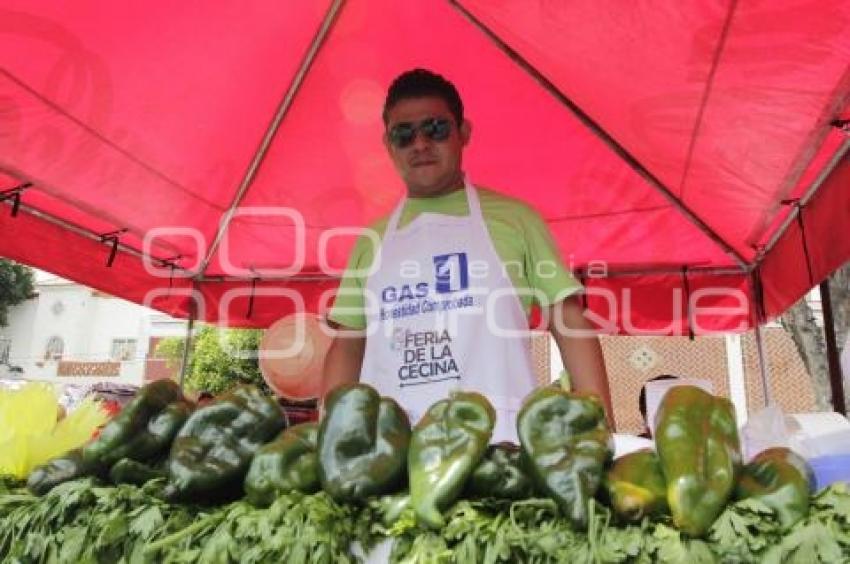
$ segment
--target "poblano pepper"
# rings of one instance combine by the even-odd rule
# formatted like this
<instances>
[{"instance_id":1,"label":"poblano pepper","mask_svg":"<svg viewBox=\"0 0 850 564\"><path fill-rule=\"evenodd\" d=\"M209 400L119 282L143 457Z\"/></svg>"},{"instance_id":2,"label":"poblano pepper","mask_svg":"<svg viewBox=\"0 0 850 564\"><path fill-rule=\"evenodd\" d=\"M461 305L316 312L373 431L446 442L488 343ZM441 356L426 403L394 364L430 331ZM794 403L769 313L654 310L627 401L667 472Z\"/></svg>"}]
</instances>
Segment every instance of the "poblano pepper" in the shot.
<instances>
[{"instance_id":1,"label":"poblano pepper","mask_svg":"<svg viewBox=\"0 0 850 564\"><path fill-rule=\"evenodd\" d=\"M178 385L168 378L156 381L141 388L137 394L117 415L104 426L98 437L83 447L82 455L88 464L104 471L123 458L128 458L138 461L145 461L167 452L175 436L190 414L192 406L185 399Z\"/></svg>"},{"instance_id":2,"label":"poblano pepper","mask_svg":"<svg viewBox=\"0 0 850 564\"><path fill-rule=\"evenodd\" d=\"M241 385L218 397L211 403L195 411L178 433L172 445L166 467L169 479L164 491L166 498L203 501L232 490L242 491L242 483L255 453L286 426L284 415L276 401L251 385Z\"/></svg>"},{"instance_id":3,"label":"poblano pepper","mask_svg":"<svg viewBox=\"0 0 850 564\"><path fill-rule=\"evenodd\" d=\"M60 483L88 475L105 476L116 461L126 458L142 461L151 459L166 453L173 438L190 413L191 405L185 399L179 387L172 380L159 380L141 388L134 398L112 419L105 425L97 437L82 447L49 461L32 472L28 483L32 484L32 491L41 495Z\"/></svg>"},{"instance_id":4,"label":"poblano pepper","mask_svg":"<svg viewBox=\"0 0 850 564\"><path fill-rule=\"evenodd\" d=\"M783 528L789 529L800 520L808 515L811 495L814 482L813 471L807 462L787 448L772 448L761 452L743 468L735 490L735 497L739 499L756 498L774 510Z\"/></svg>"},{"instance_id":5,"label":"poblano pepper","mask_svg":"<svg viewBox=\"0 0 850 564\"><path fill-rule=\"evenodd\" d=\"M732 495L741 464L740 445L733 406L729 400L714 396L695 386L676 386L666 393L658 409L655 419L655 441L663 472L667 481L667 498L675 526L682 531L696 538L704 535L724 508Z\"/></svg>"},{"instance_id":6,"label":"poblano pepper","mask_svg":"<svg viewBox=\"0 0 850 564\"><path fill-rule=\"evenodd\" d=\"M293 426L283 431L277 439L261 447L253 459L245 480L245 491L247 500L254 505L261 507L268 507L280 494L295 490L305 493L315 493L321 488L317 448L318 424L313 421Z\"/></svg>"},{"instance_id":7,"label":"poblano pepper","mask_svg":"<svg viewBox=\"0 0 850 564\"><path fill-rule=\"evenodd\" d=\"M118 484L125 483L140 486L153 479L165 477L166 475L164 469L160 466L147 464L133 460L128 458L124 458L115 463L109 471L109 477L113 484Z\"/></svg>"},{"instance_id":8,"label":"poblano pepper","mask_svg":"<svg viewBox=\"0 0 850 564\"><path fill-rule=\"evenodd\" d=\"M658 456L653 449L643 449L623 456L615 460L613 465L607 472L604 483L604 491L616 516L626 522L639 523L644 517L668 514L669 510L666 497L666 483Z\"/></svg>"},{"instance_id":9,"label":"poblano pepper","mask_svg":"<svg viewBox=\"0 0 850 564\"><path fill-rule=\"evenodd\" d=\"M608 428L602 403L594 396L568 392L554 387L545 387L535 391L526 399L517 417L517 427L522 448L529 461L530 472L538 488L555 500L562 513L578 527L585 527L588 517L588 503L595 495L602 481L605 466L613 455L612 435Z\"/></svg>"},{"instance_id":10,"label":"poblano pepper","mask_svg":"<svg viewBox=\"0 0 850 564\"><path fill-rule=\"evenodd\" d=\"M489 446L482 460L474 470L466 485L466 492L470 497L484 498L489 497L494 498L518 500L532 497L534 487L519 446L509 442L504 442Z\"/></svg>"},{"instance_id":11,"label":"poblano pepper","mask_svg":"<svg viewBox=\"0 0 850 564\"><path fill-rule=\"evenodd\" d=\"M91 474L93 469L83 458L81 449L74 449L62 456L54 458L46 463L35 468L30 474L27 481L27 488L35 495L40 496L46 494L54 487L62 483Z\"/></svg>"},{"instance_id":12,"label":"poblano pepper","mask_svg":"<svg viewBox=\"0 0 850 564\"><path fill-rule=\"evenodd\" d=\"M453 392L449 398L439 401L430 407L414 428L408 458L408 466L410 485L410 503L419 521L429 527L440 528L446 523L441 512L446 509L458 498L470 476L485 454L495 423L496 414L488 400L480 394L469 392Z\"/></svg>"},{"instance_id":13,"label":"poblano pepper","mask_svg":"<svg viewBox=\"0 0 850 564\"><path fill-rule=\"evenodd\" d=\"M408 416L394 399L379 396L375 389L365 384L355 384L338 387L328 394L325 403L325 415L319 427L318 442L319 475L323 489L336 500L344 502L362 501L371 496L394 492L404 485L406 461L411 432Z\"/></svg>"}]
</instances>

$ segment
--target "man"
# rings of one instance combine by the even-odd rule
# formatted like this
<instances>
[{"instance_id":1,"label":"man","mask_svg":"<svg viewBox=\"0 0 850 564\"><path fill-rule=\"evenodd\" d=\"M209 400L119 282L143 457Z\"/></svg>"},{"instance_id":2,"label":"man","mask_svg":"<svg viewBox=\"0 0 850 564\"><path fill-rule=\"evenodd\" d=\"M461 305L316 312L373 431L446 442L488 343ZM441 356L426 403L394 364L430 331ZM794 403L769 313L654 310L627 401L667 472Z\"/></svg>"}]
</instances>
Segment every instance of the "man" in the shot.
<instances>
[{"instance_id":1,"label":"man","mask_svg":"<svg viewBox=\"0 0 850 564\"><path fill-rule=\"evenodd\" d=\"M528 310L536 300L554 336L575 390L597 393L611 418L611 400L601 350L575 294L581 287L565 269L544 221L533 210L514 199L472 186L462 170L462 154L471 137L471 124L464 117L462 103L455 87L441 76L420 68L401 74L389 88L383 112L385 146L407 189L407 196L390 216L372 226L380 242L377 249L369 237L360 237L353 251L335 303L328 317L331 325L339 329L325 360L323 391L358 380L399 401L415 423L428 407L454 389L475 390L487 396L498 412L494 440L516 440L515 417L523 399L536 385L527 344ZM584 331L584 336L574 336L570 330Z\"/></svg>"},{"instance_id":2,"label":"man","mask_svg":"<svg viewBox=\"0 0 850 564\"><path fill-rule=\"evenodd\" d=\"M661 374L646 381L640 389L638 401L638 408L644 424L644 431L637 436L649 439L653 438L653 422L648 421L647 408L647 394L646 389L648 384L652 382L668 380L676 380L681 379L677 376L666 374Z\"/></svg>"}]
</instances>

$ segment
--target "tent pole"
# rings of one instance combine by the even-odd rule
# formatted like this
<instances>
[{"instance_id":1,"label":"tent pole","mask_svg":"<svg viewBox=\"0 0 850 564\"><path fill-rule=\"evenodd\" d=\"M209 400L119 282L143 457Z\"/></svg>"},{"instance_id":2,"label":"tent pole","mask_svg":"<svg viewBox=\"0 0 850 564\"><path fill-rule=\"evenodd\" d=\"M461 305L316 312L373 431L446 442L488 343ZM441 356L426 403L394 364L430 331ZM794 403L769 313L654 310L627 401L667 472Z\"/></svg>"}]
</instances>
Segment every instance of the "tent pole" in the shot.
<instances>
[{"instance_id":1,"label":"tent pole","mask_svg":"<svg viewBox=\"0 0 850 564\"><path fill-rule=\"evenodd\" d=\"M190 357L190 350L192 345L193 329L195 318L195 313L193 308L187 325L187 329L181 363L179 379L179 383L181 390L184 388L185 376L188 369L188 365Z\"/></svg>"},{"instance_id":2,"label":"tent pole","mask_svg":"<svg viewBox=\"0 0 850 564\"><path fill-rule=\"evenodd\" d=\"M754 303L753 305L754 321L753 325L757 356L760 373L761 383L764 395L764 404L766 408L774 405L774 402L771 385L771 378L769 366L765 353L764 337L761 330L766 318L764 303L763 287L760 276L760 270L756 267L752 272L749 278L751 293L751 299Z\"/></svg>"},{"instance_id":3,"label":"tent pole","mask_svg":"<svg viewBox=\"0 0 850 564\"><path fill-rule=\"evenodd\" d=\"M20 203L18 208L35 218L69 231L75 234L95 242L102 243L101 235L90 230L79 226L73 223L57 217L26 204ZM157 258L151 255L147 255L140 251L119 241L115 245L117 249L132 256L136 257L143 261L147 260L157 263L168 263L173 264L174 268L181 271L188 272L186 269L168 260ZM169 244L168 247L174 249L176 254L180 251ZM14 203L9 203L10 208L14 206Z\"/></svg>"},{"instance_id":4,"label":"tent pole","mask_svg":"<svg viewBox=\"0 0 850 564\"><path fill-rule=\"evenodd\" d=\"M765 356L765 350L763 334L761 330L761 324L756 324L754 330L759 367L762 387L764 391L764 403L766 408L774 405L774 401L771 389L771 377L768 362Z\"/></svg>"},{"instance_id":5,"label":"tent pole","mask_svg":"<svg viewBox=\"0 0 850 564\"><path fill-rule=\"evenodd\" d=\"M833 409L843 415L847 415L844 392L843 380L836 339L829 283L829 278L820 283L820 290L826 346Z\"/></svg>"},{"instance_id":6,"label":"tent pole","mask_svg":"<svg viewBox=\"0 0 850 564\"><path fill-rule=\"evenodd\" d=\"M727 363L728 387L729 385L730 398L735 408L736 418L739 425L745 424L748 418L746 375L744 367L744 361L741 334L727 334L724 338Z\"/></svg>"},{"instance_id":7,"label":"tent pole","mask_svg":"<svg viewBox=\"0 0 850 564\"><path fill-rule=\"evenodd\" d=\"M753 261L753 264L758 265L762 263L770 251L775 247L786 232L795 221L802 207L805 207L815 196L821 187L844 158L850 150L850 139L842 143L829 162L823 169L809 187L799 201L797 205L793 207L783 221L770 238L764 247L760 249Z\"/></svg>"},{"instance_id":8,"label":"tent pole","mask_svg":"<svg viewBox=\"0 0 850 564\"><path fill-rule=\"evenodd\" d=\"M619 268L615 265L609 265L604 275L594 275L588 277L606 279L620 277L629 277L649 275L669 275L676 274L681 275L682 266L650 266L643 268ZM733 265L727 266L687 266L689 276L738 276L747 274L747 270ZM306 274L278 276L270 275L261 277L263 281L272 281L277 280L291 282L307 282L338 281L341 277L334 275L304 273ZM242 276L232 275L199 275L193 279L197 282L249 282L257 278L256 274ZM580 265L575 267L575 272L586 272L589 268Z\"/></svg>"}]
</instances>

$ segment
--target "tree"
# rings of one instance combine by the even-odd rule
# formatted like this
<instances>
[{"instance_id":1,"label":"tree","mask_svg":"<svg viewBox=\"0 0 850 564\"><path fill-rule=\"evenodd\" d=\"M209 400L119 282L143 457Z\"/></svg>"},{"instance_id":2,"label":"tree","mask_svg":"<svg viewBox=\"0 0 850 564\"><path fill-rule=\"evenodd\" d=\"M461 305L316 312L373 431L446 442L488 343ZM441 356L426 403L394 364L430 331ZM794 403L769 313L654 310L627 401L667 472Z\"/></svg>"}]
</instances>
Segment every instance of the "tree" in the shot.
<instances>
[{"instance_id":1,"label":"tree","mask_svg":"<svg viewBox=\"0 0 850 564\"><path fill-rule=\"evenodd\" d=\"M816 408L823 410L831 409L831 396L825 338L822 328L816 324L814 311L804 297L781 316L781 322L794 341L812 380L815 393ZM850 262L834 273L829 280L829 284L839 355L843 351L850 328ZM849 391L845 385L845 403L850 399Z\"/></svg>"},{"instance_id":2,"label":"tree","mask_svg":"<svg viewBox=\"0 0 850 564\"><path fill-rule=\"evenodd\" d=\"M195 335L192 342L192 348L185 383L187 389L200 392L204 391L214 394L219 394L240 383L251 383L268 391L258 365L257 352L262 334L262 330L234 329L222 329L205 325ZM170 367L179 368L182 358L185 339L174 337L161 340L157 347L156 355L167 359L167 363Z\"/></svg>"},{"instance_id":3,"label":"tree","mask_svg":"<svg viewBox=\"0 0 850 564\"><path fill-rule=\"evenodd\" d=\"M7 259L0 258L0 327L8 326L8 316L9 308L31 298L35 297L34 286L34 275L32 269L26 266Z\"/></svg>"}]
</instances>

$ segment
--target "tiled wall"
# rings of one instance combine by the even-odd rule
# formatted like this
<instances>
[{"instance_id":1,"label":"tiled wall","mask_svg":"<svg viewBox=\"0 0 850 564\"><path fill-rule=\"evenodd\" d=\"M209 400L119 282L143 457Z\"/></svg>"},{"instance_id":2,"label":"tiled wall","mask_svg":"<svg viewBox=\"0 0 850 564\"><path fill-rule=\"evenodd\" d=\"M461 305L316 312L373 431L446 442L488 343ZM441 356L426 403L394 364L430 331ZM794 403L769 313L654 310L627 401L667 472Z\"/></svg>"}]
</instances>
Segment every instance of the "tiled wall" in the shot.
<instances>
[{"instance_id":1,"label":"tiled wall","mask_svg":"<svg viewBox=\"0 0 850 564\"><path fill-rule=\"evenodd\" d=\"M638 394L645 380L664 373L707 379L713 383L715 393L728 396L727 358L724 336L714 337L699 337L692 341L685 337L602 337L601 341L612 390L618 432L636 433L642 431L643 425L638 408ZM771 370L773 390L779 405L788 413L812 411L815 405L813 389L805 368L791 339L782 328L765 328L763 332ZM763 394L753 334L746 334L742 340L749 412L753 413L763 407ZM548 383L550 377L549 358L550 349L548 335L543 333L532 340L532 353L539 383ZM551 347L551 354L557 354L557 348Z\"/></svg>"}]
</instances>

